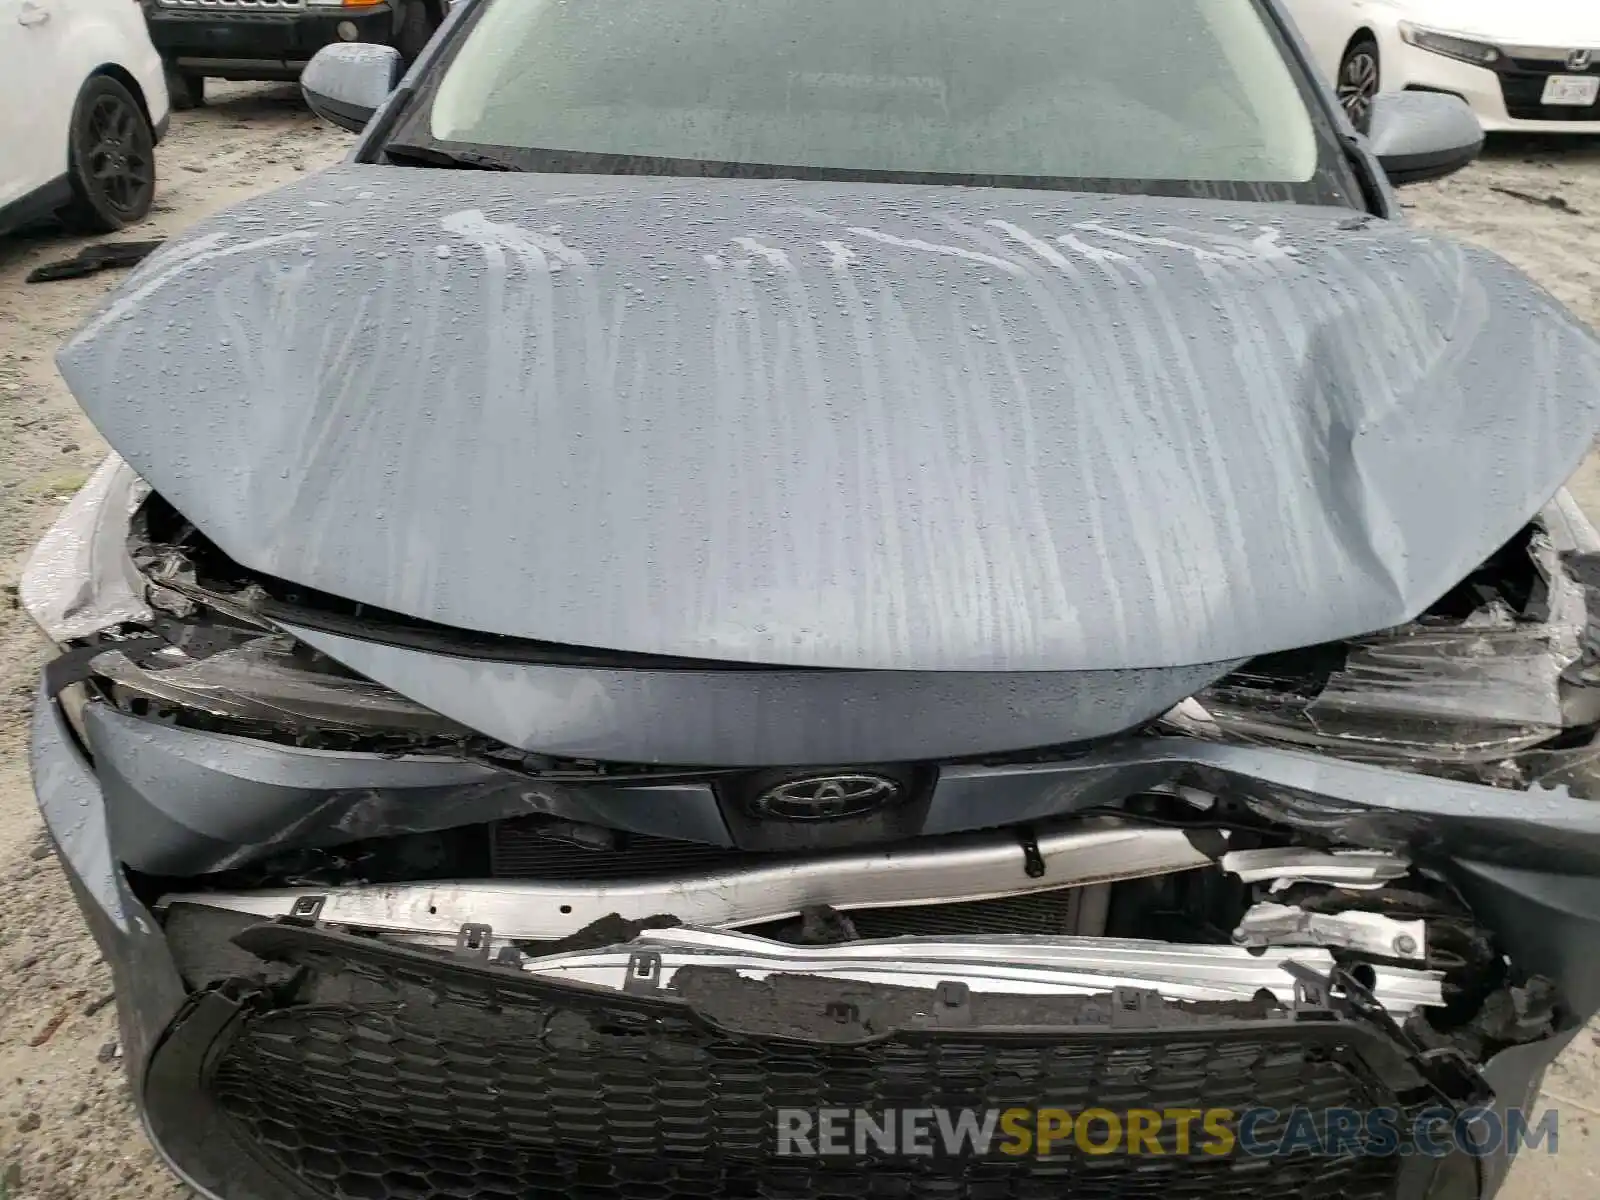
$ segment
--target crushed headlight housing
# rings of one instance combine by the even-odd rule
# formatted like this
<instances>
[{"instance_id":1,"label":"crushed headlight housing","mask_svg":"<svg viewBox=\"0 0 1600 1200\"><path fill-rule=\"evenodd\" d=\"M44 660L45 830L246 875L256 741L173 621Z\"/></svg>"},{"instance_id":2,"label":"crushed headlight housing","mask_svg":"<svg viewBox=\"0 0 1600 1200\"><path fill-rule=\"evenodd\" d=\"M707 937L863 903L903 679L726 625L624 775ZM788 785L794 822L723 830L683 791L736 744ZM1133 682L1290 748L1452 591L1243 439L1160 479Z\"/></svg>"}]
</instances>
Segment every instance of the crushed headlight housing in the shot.
<instances>
[{"instance_id":1,"label":"crushed headlight housing","mask_svg":"<svg viewBox=\"0 0 1600 1200\"><path fill-rule=\"evenodd\" d=\"M1490 66L1502 59L1502 52L1498 47L1489 43L1416 25L1410 22L1403 21L1398 24L1402 39L1411 45L1451 58L1481 66Z\"/></svg>"},{"instance_id":2,"label":"crushed headlight housing","mask_svg":"<svg viewBox=\"0 0 1600 1200\"><path fill-rule=\"evenodd\" d=\"M1308 749L1360 761L1510 787L1561 781L1587 794L1600 708L1600 561L1594 550L1594 531L1561 500L1417 620L1385 633L1258 658L1165 715L1162 725L1195 736Z\"/></svg>"},{"instance_id":3,"label":"crushed headlight housing","mask_svg":"<svg viewBox=\"0 0 1600 1200\"><path fill-rule=\"evenodd\" d=\"M146 655L132 655L114 644L91 660L91 670L120 708L141 716L174 720L181 714L190 726L214 723L220 730L286 737L300 745L325 745L343 735L390 735L398 738L456 740L472 736L470 731L388 689L356 675L284 634L245 636L225 648L198 658L173 645Z\"/></svg>"},{"instance_id":4,"label":"crushed headlight housing","mask_svg":"<svg viewBox=\"0 0 1600 1200\"><path fill-rule=\"evenodd\" d=\"M124 710L140 716L263 736L296 744L326 746L358 739L377 748L457 741L474 736L472 732L300 644L250 612L248 605L217 596L215 612L183 592L184 578L161 579L161 563L134 560L129 530L152 491L122 460L113 454L97 469L37 545L25 567L18 591L25 610L59 651L100 645L88 666L96 688ZM84 683L67 686L57 697L81 741L85 740L81 714L90 697ZM122 641L123 633L157 633L169 645Z\"/></svg>"}]
</instances>

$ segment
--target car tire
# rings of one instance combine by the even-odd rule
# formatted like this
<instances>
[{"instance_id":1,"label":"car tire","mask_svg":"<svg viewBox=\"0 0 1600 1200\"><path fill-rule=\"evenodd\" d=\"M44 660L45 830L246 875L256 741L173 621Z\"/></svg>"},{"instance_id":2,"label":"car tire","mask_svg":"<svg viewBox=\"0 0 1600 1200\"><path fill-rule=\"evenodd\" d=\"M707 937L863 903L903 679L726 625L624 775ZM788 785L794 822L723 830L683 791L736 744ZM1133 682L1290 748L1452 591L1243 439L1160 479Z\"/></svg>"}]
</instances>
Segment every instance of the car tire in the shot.
<instances>
[{"instance_id":1,"label":"car tire","mask_svg":"<svg viewBox=\"0 0 1600 1200\"><path fill-rule=\"evenodd\" d=\"M1351 41L1345 52L1335 81L1338 98L1352 124L1361 132L1365 132L1368 126L1372 101L1379 91L1381 79L1379 49L1376 39L1364 33Z\"/></svg>"},{"instance_id":2,"label":"car tire","mask_svg":"<svg viewBox=\"0 0 1600 1200\"><path fill-rule=\"evenodd\" d=\"M407 67L411 65L424 49L441 22L431 7L422 0L410 0L405 7L397 33L395 45Z\"/></svg>"},{"instance_id":3,"label":"car tire","mask_svg":"<svg viewBox=\"0 0 1600 1200\"><path fill-rule=\"evenodd\" d=\"M77 232L111 232L146 217L153 203L155 188L154 132L140 102L120 81L108 75L91 76L80 91L70 123L68 176L74 198L57 214L66 227Z\"/></svg>"},{"instance_id":4,"label":"car tire","mask_svg":"<svg viewBox=\"0 0 1600 1200\"><path fill-rule=\"evenodd\" d=\"M205 77L199 74L183 71L169 63L164 65L164 72L171 108L175 111L187 111L203 106L205 102Z\"/></svg>"}]
</instances>

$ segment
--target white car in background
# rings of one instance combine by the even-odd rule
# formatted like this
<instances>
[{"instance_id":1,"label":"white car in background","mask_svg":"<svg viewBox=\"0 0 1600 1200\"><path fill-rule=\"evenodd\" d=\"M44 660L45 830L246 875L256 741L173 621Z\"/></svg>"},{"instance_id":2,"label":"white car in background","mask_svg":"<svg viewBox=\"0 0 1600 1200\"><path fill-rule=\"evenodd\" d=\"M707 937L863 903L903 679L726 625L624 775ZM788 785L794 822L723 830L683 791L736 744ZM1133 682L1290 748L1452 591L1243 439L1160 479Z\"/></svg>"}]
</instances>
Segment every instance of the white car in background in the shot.
<instances>
[{"instance_id":1,"label":"white car in background","mask_svg":"<svg viewBox=\"0 0 1600 1200\"><path fill-rule=\"evenodd\" d=\"M1600 134L1600 0L1283 0L1284 6L1299 27L1319 68L1333 81L1347 112L1358 126L1363 126L1373 96L1380 91L1429 90L1456 94L1468 101L1485 130Z\"/></svg>"},{"instance_id":2,"label":"white car in background","mask_svg":"<svg viewBox=\"0 0 1600 1200\"><path fill-rule=\"evenodd\" d=\"M96 232L115 230L146 216L155 192L154 146L167 126L168 98L160 59L152 45L138 0L0 0L0 235L38 218L54 215L75 231Z\"/></svg>"}]
</instances>

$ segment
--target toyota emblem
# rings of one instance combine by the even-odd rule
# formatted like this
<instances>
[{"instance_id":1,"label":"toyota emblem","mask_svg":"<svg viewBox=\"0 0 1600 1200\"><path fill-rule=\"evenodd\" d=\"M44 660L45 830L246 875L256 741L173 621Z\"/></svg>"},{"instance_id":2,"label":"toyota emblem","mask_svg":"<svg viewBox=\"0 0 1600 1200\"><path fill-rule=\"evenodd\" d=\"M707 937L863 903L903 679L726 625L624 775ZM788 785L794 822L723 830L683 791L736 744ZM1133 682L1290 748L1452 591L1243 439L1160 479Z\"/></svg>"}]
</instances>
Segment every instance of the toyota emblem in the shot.
<instances>
[{"instance_id":1,"label":"toyota emblem","mask_svg":"<svg viewBox=\"0 0 1600 1200\"><path fill-rule=\"evenodd\" d=\"M904 790L901 783L889 777L865 773L820 775L791 779L766 789L754 798L752 806L757 816L792 821L823 821L863 815L888 807L900 798Z\"/></svg>"}]
</instances>

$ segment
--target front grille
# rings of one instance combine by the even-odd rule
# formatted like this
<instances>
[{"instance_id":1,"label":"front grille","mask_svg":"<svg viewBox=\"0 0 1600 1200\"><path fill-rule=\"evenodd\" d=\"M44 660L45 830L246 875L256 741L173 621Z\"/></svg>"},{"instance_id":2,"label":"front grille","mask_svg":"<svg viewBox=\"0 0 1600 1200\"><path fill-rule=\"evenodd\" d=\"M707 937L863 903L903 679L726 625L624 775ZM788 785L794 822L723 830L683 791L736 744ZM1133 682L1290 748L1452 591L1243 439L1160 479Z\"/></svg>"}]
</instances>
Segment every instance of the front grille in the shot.
<instances>
[{"instance_id":1,"label":"front grille","mask_svg":"<svg viewBox=\"0 0 1600 1200\"><path fill-rule=\"evenodd\" d=\"M1069 1150L1046 1158L873 1158L805 1160L774 1154L778 1107L886 1110L938 1107L1275 1108L1367 1107L1395 1103L1360 1059L1357 1031L1339 1022L1310 1022L1292 1030L1193 1017L1166 1033L1116 1028L1107 1008L1093 1030L911 1031L851 1046L742 1032L658 998L576 992L491 967L427 966L416 952L356 949L368 962L309 954L299 1002L238 1017L203 1085L238 1145L292 1196L363 1200L558 1200L1079 1200L1266 1200L1376 1200L1393 1195L1400 1161L1392 1157L1216 1157L1202 1153L1091 1157ZM327 943L329 935L280 929L271 935ZM406 960L398 970L375 964L383 956Z\"/></svg>"},{"instance_id":2,"label":"front grille","mask_svg":"<svg viewBox=\"0 0 1600 1200\"><path fill-rule=\"evenodd\" d=\"M1508 116L1518 120L1563 121L1600 121L1600 102L1584 107L1543 105L1541 101L1547 81L1551 75L1579 75L1600 72L1600 66L1592 66L1584 72L1567 71L1561 64L1529 59L1507 59L1497 68Z\"/></svg>"},{"instance_id":3,"label":"front grille","mask_svg":"<svg viewBox=\"0 0 1600 1200\"><path fill-rule=\"evenodd\" d=\"M862 1197L971 1198L1167 1196L1171 1200L1219 1196L1383 1196L1390 1180L1383 1160L1206 1161L1198 1156L1105 1163L1076 1158L1026 1167L986 1161L814 1168L773 1157L777 1107L916 1108L933 1103L990 1108L1054 1104L1077 1110L1122 1099L1148 1107L1348 1106L1355 1098L1350 1075L1302 1045L1181 1040L1150 1046L885 1045L854 1052L778 1049L708 1034L684 1022L629 1022L620 1014L525 1012L462 1014L441 1022L438 1013L387 1005L370 1009L311 1008L264 1017L232 1048L216 1078L217 1099L261 1148L295 1174L320 1181L332 1196L378 1200L441 1196L505 1200L561 1196L600 1200L706 1197Z\"/></svg>"}]
</instances>

